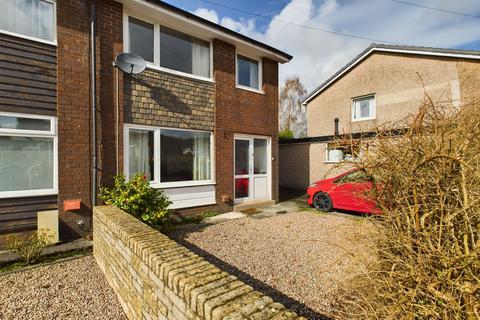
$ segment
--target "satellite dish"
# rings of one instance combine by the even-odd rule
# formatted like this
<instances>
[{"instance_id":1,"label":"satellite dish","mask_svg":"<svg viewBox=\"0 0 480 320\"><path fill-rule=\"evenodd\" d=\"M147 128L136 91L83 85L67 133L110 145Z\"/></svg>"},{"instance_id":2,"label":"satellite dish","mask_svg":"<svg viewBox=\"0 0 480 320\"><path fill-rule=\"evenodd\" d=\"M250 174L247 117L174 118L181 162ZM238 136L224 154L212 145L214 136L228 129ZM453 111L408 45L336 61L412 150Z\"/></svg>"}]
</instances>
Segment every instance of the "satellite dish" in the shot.
<instances>
[{"instance_id":1,"label":"satellite dish","mask_svg":"<svg viewBox=\"0 0 480 320\"><path fill-rule=\"evenodd\" d=\"M143 72L146 68L146 64L145 60L141 57L135 54L127 53L122 53L117 55L115 59L115 65L121 70L126 73L131 74L139 74Z\"/></svg>"}]
</instances>

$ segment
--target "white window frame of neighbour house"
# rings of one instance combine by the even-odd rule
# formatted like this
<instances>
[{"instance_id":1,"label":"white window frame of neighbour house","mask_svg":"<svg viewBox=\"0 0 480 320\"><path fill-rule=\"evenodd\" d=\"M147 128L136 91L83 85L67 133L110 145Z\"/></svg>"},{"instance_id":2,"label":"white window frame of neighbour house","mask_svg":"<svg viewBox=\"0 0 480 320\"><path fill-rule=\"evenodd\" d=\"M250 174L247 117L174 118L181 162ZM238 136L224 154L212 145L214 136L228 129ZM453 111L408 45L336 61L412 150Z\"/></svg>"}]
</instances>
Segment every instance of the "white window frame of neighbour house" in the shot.
<instances>
[{"instance_id":1,"label":"white window frame of neighbour house","mask_svg":"<svg viewBox=\"0 0 480 320\"><path fill-rule=\"evenodd\" d=\"M154 62L152 63L147 61L146 64L149 69L161 71L194 79L210 82L214 82L213 75L213 43L211 39L207 39L185 32L182 30L178 30L174 27L164 24L164 27L171 29L209 43L209 77L201 76L164 67L161 66L160 55L160 31L162 24L157 21L126 12L124 12L123 17L124 52L130 52L129 18L130 17L154 25Z\"/></svg>"},{"instance_id":2,"label":"white window frame of neighbour house","mask_svg":"<svg viewBox=\"0 0 480 320\"><path fill-rule=\"evenodd\" d=\"M11 191L0 191L0 198L10 198L30 196L54 195L58 193L58 148L57 125L57 119L53 116L47 116L27 114L20 113L0 112L0 116L26 118L44 120L50 120L50 129L49 131L18 129L0 128L0 136L5 136L9 137L13 136L20 137L45 138L51 138L53 141L53 187L48 189L17 190Z\"/></svg>"},{"instance_id":3,"label":"white window frame of neighbour house","mask_svg":"<svg viewBox=\"0 0 480 320\"><path fill-rule=\"evenodd\" d=\"M376 98L375 94L371 94L362 96L352 98L351 103L351 121L354 122L377 119L376 118ZM365 117L355 118L355 114L356 102L362 100L369 100L371 99L372 101L371 110L371 114L367 117Z\"/></svg>"},{"instance_id":4,"label":"white window frame of neighbour house","mask_svg":"<svg viewBox=\"0 0 480 320\"><path fill-rule=\"evenodd\" d=\"M241 52L236 52L235 57L235 78L236 88L242 89L258 93L264 94L263 87L263 70L262 59L253 57L250 56ZM239 84L238 80L239 78L238 66L238 62L239 56L247 58L251 60L257 61L258 65L258 88L255 88Z\"/></svg>"},{"instance_id":5,"label":"white window frame of neighbour house","mask_svg":"<svg viewBox=\"0 0 480 320\"><path fill-rule=\"evenodd\" d=\"M353 155L351 159L345 159L345 153L343 159L339 161L331 160L329 156L330 152L330 150L339 149L338 147L329 147L329 143L326 143L325 146L325 163L339 163L345 161L354 161L359 158L357 157L360 155L354 156ZM361 146L359 142L358 144L358 148L361 148ZM360 150L357 151L360 153ZM347 148L345 147L344 147L342 148Z\"/></svg>"},{"instance_id":6,"label":"white window frame of neighbour house","mask_svg":"<svg viewBox=\"0 0 480 320\"><path fill-rule=\"evenodd\" d=\"M30 40L34 41L48 44L57 46L57 5L56 0L40 0L43 2L51 3L53 6L53 39L51 40L43 39L38 37L32 36L27 35L16 32L3 29L0 28L0 33Z\"/></svg>"},{"instance_id":7,"label":"white window frame of neighbour house","mask_svg":"<svg viewBox=\"0 0 480 320\"><path fill-rule=\"evenodd\" d=\"M163 189L168 188L172 188L196 186L215 185L215 167L214 136L213 132L200 130L183 129L140 125L132 124L124 124L124 173L127 179L129 179L129 131L132 129L150 131L154 131L154 178L150 181L150 185L155 188ZM206 180L193 180L187 181L165 182L161 182L161 130L192 132L208 133L210 136L210 179Z\"/></svg>"}]
</instances>

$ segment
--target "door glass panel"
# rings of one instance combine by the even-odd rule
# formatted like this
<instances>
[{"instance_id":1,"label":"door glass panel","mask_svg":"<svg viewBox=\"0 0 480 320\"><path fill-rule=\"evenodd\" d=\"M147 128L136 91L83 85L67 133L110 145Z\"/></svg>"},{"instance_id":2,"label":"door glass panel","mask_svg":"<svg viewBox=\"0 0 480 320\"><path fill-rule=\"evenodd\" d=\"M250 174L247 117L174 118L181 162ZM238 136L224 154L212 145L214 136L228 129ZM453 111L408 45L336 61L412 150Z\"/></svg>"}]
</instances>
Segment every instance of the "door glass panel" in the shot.
<instances>
[{"instance_id":1,"label":"door glass panel","mask_svg":"<svg viewBox=\"0 0 480 320\"><path fill-rule=\"evenodd\" d=\"M249 173L249 140L235 140L235 175L248 175Z\"/></svg>"},{"instance_id":2,"label":"door glass panel","mask_svg":"<svg viewBox=\"0 0 480 320\"><path fill-rule=\"evenodd\" d=\"M254 174L267 174L267 140L265 139L254 139Z\"/></svg>"},{"instance_id":3,"label":"door glass panel","mask_svg":"<svg viewBox=\"0 0 480 320\"><path fill-rule=\"evenodd\" d=\"M245 198L249 196L249 178L236 178L235 181L235 197L238 198Z\"/></svg>"}]
</instances>

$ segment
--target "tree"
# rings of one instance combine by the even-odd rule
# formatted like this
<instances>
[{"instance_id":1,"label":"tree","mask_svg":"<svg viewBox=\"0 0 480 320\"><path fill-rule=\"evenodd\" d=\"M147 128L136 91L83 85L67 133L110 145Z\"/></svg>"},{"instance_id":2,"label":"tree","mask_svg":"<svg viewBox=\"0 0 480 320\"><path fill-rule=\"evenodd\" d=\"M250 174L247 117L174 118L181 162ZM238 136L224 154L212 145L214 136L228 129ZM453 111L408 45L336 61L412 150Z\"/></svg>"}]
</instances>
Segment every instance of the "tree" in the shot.
<instances>
[{"instance_id":1,"label":"tree","mask_svg":"<svg viewBox=\"0 0 480 320\"><path fill-rule=\"evenodd\" d=\"M279 103L279 131L292 131L295 138L306 136L306 107L301 104L306 96L307 92L300 80L298 76L294 76L285 80L280 92Z\"/></svg>"}]
</instances>

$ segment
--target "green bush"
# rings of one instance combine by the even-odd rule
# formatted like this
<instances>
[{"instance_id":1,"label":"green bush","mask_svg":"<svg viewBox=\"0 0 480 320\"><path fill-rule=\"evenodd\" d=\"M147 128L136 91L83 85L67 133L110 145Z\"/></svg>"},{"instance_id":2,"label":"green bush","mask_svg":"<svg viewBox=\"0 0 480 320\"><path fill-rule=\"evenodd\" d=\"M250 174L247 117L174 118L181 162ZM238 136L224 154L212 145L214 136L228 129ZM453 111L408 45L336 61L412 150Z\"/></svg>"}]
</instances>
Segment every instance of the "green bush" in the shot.
<instances>
[{"instance_id":1,"label":"green bush","mask_svg":"<svg viewBox=\"0 0 480 320\"><path fill-rule=\"evenodd\" d=\"M144 174L137 174L127 182L124 175L119 175L115 177L114 186L111 188L101 187L99 196L106 204L115 206L136 217L151 226L162 226L167 220L169 213L168 206L172 203L162 191L151 187Z\"/></svg>"},{"instance_id":2,"label":"green bush","mask_svg":"<svg viewBox=\"0 0 480 320\"><path fill-rule=\"evenodd\" d=\"M31 264L35 262L40 256L42 254L43 250L51 241L52 236L47 233L46 230L39 230L30 235L12 235L7 238L7 245L8 249L18 254L21 258L26 264Z\"/></svg>"},{"instance_id":3,"label":"green bush","mask_svg":"<svg viewBox=\"0 0 480 320\"><path fill-rule=\"evenodd\" d=\"M292 130L286 129L279 132L279 138L282 139L292 139L294 138L294 134Z\"/></svg>"}]
</instances>

